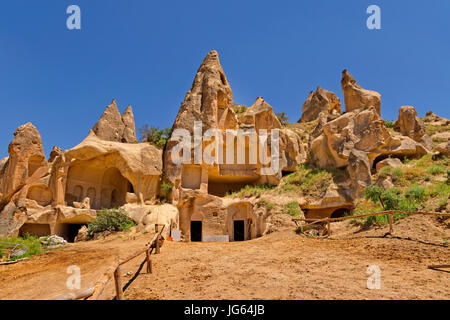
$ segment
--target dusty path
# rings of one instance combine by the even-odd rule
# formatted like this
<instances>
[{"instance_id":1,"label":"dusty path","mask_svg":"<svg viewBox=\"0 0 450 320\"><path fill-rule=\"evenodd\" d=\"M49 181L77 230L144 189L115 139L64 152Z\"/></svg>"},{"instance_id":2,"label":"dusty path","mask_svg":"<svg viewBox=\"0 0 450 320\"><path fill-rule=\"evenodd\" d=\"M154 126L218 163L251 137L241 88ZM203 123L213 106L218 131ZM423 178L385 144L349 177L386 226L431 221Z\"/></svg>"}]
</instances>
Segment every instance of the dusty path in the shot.
<instances>
[{"instance_id":1,"label":"dusty path","mask_svg":"<svg viewBox=\"0 0 450 320\"><path fill-rule=\"evenodd\" d=\"M443 246L443 237L448 237L448 227L443 228L429 217L412 217L395 224L394 235L400 238L381 238L387 228L383 228L357 233L345 223L333 224L334 233L332 239L315 239L296 235L290 230L275 233L252 241L228 243L182 243L166 242L159 255L153 256L153 274L142 273L125 292L126 299L450 299L450 273L440 272L427 269L428 264L450 264L450 252L448 247ZM133 240L131 235L121 235L110 239L76 244L63 250L47 253L16 265L0 266L0 299L47 299L69 291L65 290L66 268L74 263L80 266L82 274L82 288L89 287L117 256L124 256L144 245L150 235L139 235ZM366 284L368 276L366 270L368 265L378 265L381 269L381 290L368 290ZM142 260L143 256L123 266L123 284L128 281ZM104 292L104 298L113 297L112 283ZM426 228L420 234L416 228Z\"/></svg>"}]
</instances>

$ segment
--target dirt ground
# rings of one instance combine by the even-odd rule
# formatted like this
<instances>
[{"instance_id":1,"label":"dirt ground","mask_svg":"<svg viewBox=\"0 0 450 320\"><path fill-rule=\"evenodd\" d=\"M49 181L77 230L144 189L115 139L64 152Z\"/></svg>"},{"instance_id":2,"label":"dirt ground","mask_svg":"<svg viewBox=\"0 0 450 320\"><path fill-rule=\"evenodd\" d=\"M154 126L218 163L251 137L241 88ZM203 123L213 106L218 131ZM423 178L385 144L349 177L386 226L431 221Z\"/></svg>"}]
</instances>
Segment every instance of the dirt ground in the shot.
<instances>
[{"instance_id":1,"label":"dirt ground","mask_svg":"<svg viewBox=\"0 0 450 320\"><path fill-rule=\"evenodd\" d=\"M435 271L426 267L431 264L450 264L450 254L446 239L450 238L449 226L430 217L414 216L395 222L393 236L382 237L387 231L387 227L378 228L362 231L346 222L333 223L331 239L317 239L295 234L292 229L280 231L251 241L224 243L187 243L165 242L160 254L152 256L153 274L146 274L145 269L125 292L125 299L450 299L450 272ZM123 233L101 240L73 244L63 249L45 253L14 265L0 266L0 299L51 299L61 294L70 292L66 287L66 281L69 276L66 271L69 266L76 265L81 269L81 289L92 285L117 257L124 257L144 246L152 235ZM367 288L368 275L366 271L369 265L377 265L381 270L381 288L373 291ZM144 258L143 255L121 267L123 285L131 278ZM111 281L101 297L109 300L114 294L113 285Z\"/></svg>"}]
</instances>

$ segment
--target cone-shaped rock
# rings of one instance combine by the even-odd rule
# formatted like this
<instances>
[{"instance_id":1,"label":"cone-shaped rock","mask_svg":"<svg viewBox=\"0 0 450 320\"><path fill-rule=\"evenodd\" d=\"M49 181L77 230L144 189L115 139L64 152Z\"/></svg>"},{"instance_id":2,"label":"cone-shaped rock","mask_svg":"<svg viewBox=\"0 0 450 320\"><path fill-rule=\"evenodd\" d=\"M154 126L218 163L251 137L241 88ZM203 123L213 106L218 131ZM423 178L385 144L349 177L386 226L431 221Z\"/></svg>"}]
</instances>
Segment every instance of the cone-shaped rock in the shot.
<instances>
[{"instance_id":1,"label":"cone-shaped rock","mask_svg":"<svg viewBox=\"0 0 450 320\"><path fill-rule=\"evenodd\" d=\"M123 115L120 114L115 99L113 99L112 103L106 108L98 122L94 126L92 130L99 139L116 142L131 143L137 142L134 121L134 117L130 106L127 108Z\"/></svg>"},{"instance_id":2,"label":"cone-shaped rock","mask_svg":"<svg viewBox=\"0 0 450 320\"><path fill-rule=\"evenodd\" d=\"M194 125L194 121L202 121L203 129L214 128L236 128L237 124L237 120L233 108L234 105L232 92L219 60L218 54L214 49L207 54L198 70L191 88L187 93L179 111L172 129L183 128L192 132Z\"/></svg>"},{"instance_id":3,"label":"cone-shaped rock","mask_svg":"<svg viewBox=\"0 0 450 320\"><path fill-rule=\"evenodd\" d=\"M137 142L136 132L135 125L134 117L133 113L132 108L131 106L128 106L122 115L122 120L125 126L123 134L123 138L126 142L131 143Z\"/></svg>"}]
</instances>

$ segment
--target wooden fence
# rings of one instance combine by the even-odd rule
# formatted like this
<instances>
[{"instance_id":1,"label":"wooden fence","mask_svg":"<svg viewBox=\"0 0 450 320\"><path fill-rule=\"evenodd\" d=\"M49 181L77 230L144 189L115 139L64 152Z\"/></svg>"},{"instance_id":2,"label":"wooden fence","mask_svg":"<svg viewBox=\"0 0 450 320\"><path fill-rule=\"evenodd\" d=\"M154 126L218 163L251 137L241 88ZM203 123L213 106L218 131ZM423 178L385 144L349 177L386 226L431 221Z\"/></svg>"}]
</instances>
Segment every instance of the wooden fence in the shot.
<instances>
[{"instance_id":1,"label":"wooden fence","mask_svg":"<svg viewBox=\"0 0 450 320\"><path fill-rule=\"evenodd\" d=\"M126 258L116 260L104 273L99 279L94 286L80 291L61 295L52 300L79 300L83 299L88 300L97 300L103 292L107 284L111 278L114 278L115 286L115 292L116 294L115 299L119 300L123 300L124 292L132 281L123 287L121 280L121 266L128 262L145 253L146 257L141 266L146 263L147 269L147 273L152 273L152 262L150 257L154 250L154 254L160 254L160 249L164 242L162 235L165 225L162 228L158 233L158 225L155 225L156 233L152 240L146 244L146 247L137 251ZM139 268L135 276L132 280L136 278L141 268Z\"/></svg>"},{"instance_id":2,"label":"wooden fence","mask_svg":"<svg viewBox=\"0 0 450 320\"><path fill-rule=\"evenodd\" d=\"M327 237L331 235L331 222L341 221L351 219L363 218L372 216L383 215L389 215L389 226L390 224L389 234L393 234L393 215L395 214L424 215L435 216L450 217L450 213L427 212L419 211L408 211L391 210L387 211L373 213L354 216L348 216L336 218L312 219L293 219L298 227L303 228L313 226L313 225L327 223ZM441 269L450 268L450 264L443 264L441 265L429 265L428 268L434 270L448 272ZM312 222L304 225L299 225L298 221Z\"/></svg>"},{"instance_id":3,"label":"wooden fence","mask_svg":"<svg viewBox=\"0 0 450 320\"><path fill-rule=\"evenodd\" d=\"M340 217L338 218L311 219L293 219L297 226L301 228L309 227L318 224L322 224L327 223L327 236L331 236L331 222L341 221L351 219L363 218L368 217L380 215L388 215L389 219L390 233L393 233L393 215L396 214L422 215L450 217L450 213L429 212L419 211L406 211L394 210L385 211L379 212L360 215ZM299 225L298 222L299 221L311 222L304 225Z\"/></svg>"}]
</instances>

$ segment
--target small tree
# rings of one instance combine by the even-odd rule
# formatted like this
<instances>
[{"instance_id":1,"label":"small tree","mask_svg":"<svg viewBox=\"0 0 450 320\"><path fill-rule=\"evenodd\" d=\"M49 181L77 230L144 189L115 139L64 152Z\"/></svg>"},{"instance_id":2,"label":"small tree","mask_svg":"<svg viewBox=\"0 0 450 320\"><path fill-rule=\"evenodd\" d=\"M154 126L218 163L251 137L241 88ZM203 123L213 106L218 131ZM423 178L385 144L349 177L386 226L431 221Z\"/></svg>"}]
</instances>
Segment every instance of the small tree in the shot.
<instances>
[{"instance_id":1,"label":"small tree","mask_svg":"<svg viewBox=\"0 0 450 320\"><path fill-rule=\"evenodd\" d=\"M143 142L147 142L159 148L164 148L165 145L171 133L171 129L167 127L163 129L161 129L157 127L149 127L147 124L142 127L139 130L141 137L141 141Z\"/></svg>"},{"instance_id":2,"label":"small tree","mask_svg":"<svg viewBox=\"0 0 450 320\"><path fill-rule=\"evenodd\" d=\"M121 231L126 230L130 228L135 225L134 221L126 215L125 210L121 209L103 209L99 215L97 215L96 219L92 222L88 224L88 235L91 236L95 233L106 231Z\"/></svg>"},{"instance_id":3,"label":"small tree","mask_svg":"<svg viewBox=\"0 0 450 320\"><path fill-rule=\"evenodd\" d=\"M280 112L282 113L277 113L276 115L278 119L282 125L286 125L288 122L288 117L285 112Z\"/></svg>"}]
</instances>

